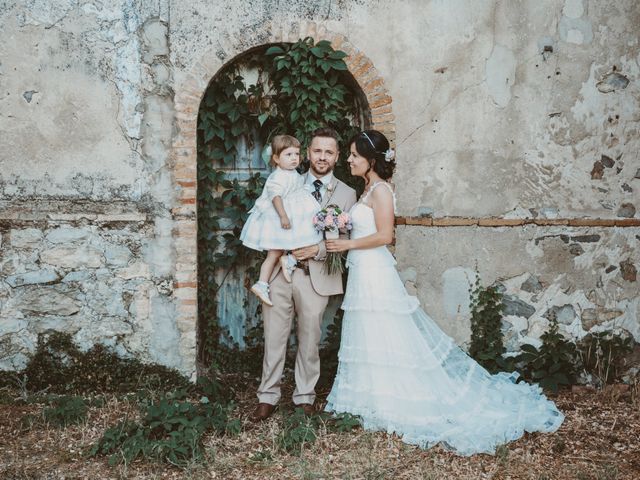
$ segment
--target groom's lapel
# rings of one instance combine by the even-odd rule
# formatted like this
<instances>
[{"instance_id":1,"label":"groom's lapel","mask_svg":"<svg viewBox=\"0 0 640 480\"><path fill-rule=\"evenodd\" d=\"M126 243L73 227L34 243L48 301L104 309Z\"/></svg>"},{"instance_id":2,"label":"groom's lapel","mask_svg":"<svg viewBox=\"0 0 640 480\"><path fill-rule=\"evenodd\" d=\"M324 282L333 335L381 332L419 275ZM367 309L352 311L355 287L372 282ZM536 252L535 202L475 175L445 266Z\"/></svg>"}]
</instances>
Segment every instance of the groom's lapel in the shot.
<instances>
[{"instance_id":1,"label":"groom's lapel","mask_svg":"<svg viewBox=\"0 0 640 480\"><path fill-rule=\"evenodd\" d=\"M338 181L334 176L331 182L330 183L330 189L327 189L327 192L324 197L322 202L322 206L323 208L330 204L329 202L333 197L338 187Z\"/></svg>"}]
</instances>

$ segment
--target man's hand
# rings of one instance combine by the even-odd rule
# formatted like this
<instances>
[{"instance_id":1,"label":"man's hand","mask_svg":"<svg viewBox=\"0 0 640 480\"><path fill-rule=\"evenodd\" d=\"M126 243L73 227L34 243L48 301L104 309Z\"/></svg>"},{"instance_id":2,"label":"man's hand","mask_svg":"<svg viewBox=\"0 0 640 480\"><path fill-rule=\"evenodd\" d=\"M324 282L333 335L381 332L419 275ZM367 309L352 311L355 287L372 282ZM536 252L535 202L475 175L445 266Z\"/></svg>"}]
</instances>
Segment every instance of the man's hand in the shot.
<instances>
[{"instance_id":1,"label":"man's hand","mask_svg":"<svg viewBox=\"0 0 640 480\"><path fill-rule=\"evenodd\" d=\"M313 245L293 250L292 253L296 259L300 261L305 260L312 258L316 256L319 250L318 244Z\"/></svg>"}]
</instances>

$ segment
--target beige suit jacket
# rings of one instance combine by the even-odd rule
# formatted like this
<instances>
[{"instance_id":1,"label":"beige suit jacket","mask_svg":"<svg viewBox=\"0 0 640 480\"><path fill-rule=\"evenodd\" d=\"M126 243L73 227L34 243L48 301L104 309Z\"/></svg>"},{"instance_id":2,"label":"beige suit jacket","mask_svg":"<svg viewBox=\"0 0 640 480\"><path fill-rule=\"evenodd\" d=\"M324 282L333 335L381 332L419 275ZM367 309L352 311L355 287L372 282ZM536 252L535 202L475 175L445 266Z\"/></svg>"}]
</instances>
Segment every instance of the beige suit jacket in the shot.
<instances>
[{"instance_id":1,"label":"beige suit jacket","mask_svg":"<svg viewBox=\"0 0 640 480\"><path fill-rule=\"evenodd\" d=\"M319 295L326 296L334 295L343 293L342 274L338 274L330 275L324 271L324 260L327 255L324 240L318 244L319 251L315 258L309 260L309 270L312 287ZM347 211L356 203L356 191L343 182L334 177L330 185L331 187L325 194L322 200L322 208L332 204L339 206L342 210ZM276 277L280 270L280 266L278 262L271 276L270 282ZM305 176L305 183L309 174L309 172Z\"/></svg>"}]
</instances>

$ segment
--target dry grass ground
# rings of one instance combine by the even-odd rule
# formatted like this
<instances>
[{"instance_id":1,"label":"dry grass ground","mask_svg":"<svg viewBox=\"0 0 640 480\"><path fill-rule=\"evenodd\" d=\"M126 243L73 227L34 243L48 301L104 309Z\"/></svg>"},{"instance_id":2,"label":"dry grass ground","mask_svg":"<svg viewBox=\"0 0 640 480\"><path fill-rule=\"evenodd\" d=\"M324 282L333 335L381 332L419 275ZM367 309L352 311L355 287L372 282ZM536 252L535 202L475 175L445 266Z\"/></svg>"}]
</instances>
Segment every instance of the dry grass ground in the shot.
<instances>
[{"instance_id":1,"label":"dry grass ground","mask_svg":"<svg viewBox=\"0 0 640 480\"><path fill-rule=\"evenodd\" d=\"M80 425L59 429L38 421L34 424L24 420L31 414L40 419L43 405L7 401L13 392L3 392L4 401L0 405L0 479L112 479L133 478L164 479L442 479L640 479L640 389L616 386L603 391L581 388L563 391L554 399L567 417L563 426L554 434L527 434L522 439L500 448L495 456L481 455L458 457L437 447L426 451L403 444L398 438L380 433L369 433L358 429L350 433L330 433L321 429L318 441L304 447L300 457L277 450L276 438L282 427L282 419L292 408L285 403L274 417L256 427L245 420L254 405L254 386L239 391L236 414L244 423L239 436L224 438L209 436L205 439L205 461L183 468L141 461L110 467L104 457L90 458L86 456L86 449L100 438L105 429L127 415L135 417L139 410L134 402L110 396L102 407L91 407L87 420Z\"/></svg>"}]
</instances>

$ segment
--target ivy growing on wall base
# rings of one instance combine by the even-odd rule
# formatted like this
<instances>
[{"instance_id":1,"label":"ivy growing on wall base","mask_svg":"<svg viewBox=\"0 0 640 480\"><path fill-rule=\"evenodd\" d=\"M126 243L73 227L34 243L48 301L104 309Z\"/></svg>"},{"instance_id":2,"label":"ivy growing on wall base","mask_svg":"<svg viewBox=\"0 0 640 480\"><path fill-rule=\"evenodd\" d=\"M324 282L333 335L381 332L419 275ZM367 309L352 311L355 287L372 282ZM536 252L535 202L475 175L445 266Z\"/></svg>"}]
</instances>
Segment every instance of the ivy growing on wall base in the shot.
<instances>
[{"instance_id":1,"label":"ivy growing on wall base","mask_svg":"<svg viewBox=\"0 0 640 480\"><path fill-rule=\"evenodd\" d=\"M328 41L315 42L309 36L292 44L280 44L252 51L221 70L207 90L201 104L198 122L198 272L199 360L205 366L214 361L224 367L240 367L245 361L229 347L230 339L219 326L216 300L219 290L232 272L241 273L247 287L256 277L263 254L245 248L238 239L249 210L260 193L269 170L261 163L260 153L274 135L286 133L297 137L304 145L313 129L324 126L333 127L341 136L342 155L334 173L345 182L354 184L347 172L345 159L346 141L365 124L362 100L344 61L346 53L333 49Z\"/></svg>"}]
</instances>

